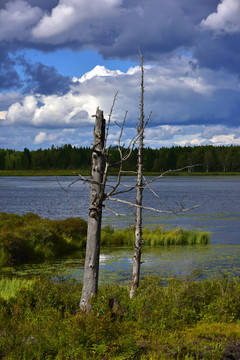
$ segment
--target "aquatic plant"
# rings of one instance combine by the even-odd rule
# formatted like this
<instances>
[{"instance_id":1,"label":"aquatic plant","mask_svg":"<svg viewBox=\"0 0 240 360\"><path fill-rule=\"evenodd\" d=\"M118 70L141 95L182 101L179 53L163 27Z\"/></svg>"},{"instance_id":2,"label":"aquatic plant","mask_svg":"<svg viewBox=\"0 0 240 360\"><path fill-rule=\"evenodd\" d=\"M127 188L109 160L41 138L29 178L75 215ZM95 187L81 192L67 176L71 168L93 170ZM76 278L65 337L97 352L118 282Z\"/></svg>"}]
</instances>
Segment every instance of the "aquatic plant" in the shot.
<instances>
[{"instance_id":1,"label":"aquatic plant","mask_svg":"<svg viewBox=\"0 0 240 360\"><path fill-rule=\"evenodd\" d=\"M194 245L199 244L204 245L210 243L210 237L209 233L205 232L189 230L178 229L172 230L163 230L159 227L152 231L148 228L144 228L142 236L143 244L153 246L158 245L162 246L175 245ZM102 229L101 243L105 245L132 245L134 237L134 228L132 227L123 230L119 229L115 230L109 226Z\"/></svg>"}]
</instances>

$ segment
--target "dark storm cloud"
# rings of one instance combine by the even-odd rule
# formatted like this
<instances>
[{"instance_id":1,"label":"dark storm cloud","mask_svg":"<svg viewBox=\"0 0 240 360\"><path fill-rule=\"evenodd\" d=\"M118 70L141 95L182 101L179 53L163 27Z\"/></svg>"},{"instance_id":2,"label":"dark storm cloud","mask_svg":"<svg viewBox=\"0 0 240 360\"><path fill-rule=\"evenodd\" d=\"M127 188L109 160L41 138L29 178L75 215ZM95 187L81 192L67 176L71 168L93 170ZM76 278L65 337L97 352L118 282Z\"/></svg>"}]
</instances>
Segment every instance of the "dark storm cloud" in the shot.
<instances>
[{"instance_id":1,"label":"dark storm cloud","mask_svg":"<svg viewBox=\"0 0 240 360\"><path fill-rule=\"evenodd\" d=\"M172 0L166 1L160 0L116 1L108 2L104 0L92 0L91 5L85 0L78 2L71 0L62 0L49 15L45 13L32 32L35 44L42 46L49 44L53 46L74 48L93 47L99 51L105 57L118 57L123 58L136 56L137 50L139 44L145 56L146 60L154 60L158 59L159 55L170 53L179 48L190 49L194 44L195 40L199 35L204 36L204 32L199 32L198 26L200 22L215 10L219 0L196 0L193 5L192 0Z\"/></svg>"},{"instance_id":2,"label":"dark storm cloud","mask_svg":"<svg viewBox=\"0 0 240 360\"><path fill-rule=\"evenodd\" d=\"M211 26L211 19L206 21L210 15L218 11L219 0L130 0L114 0L110 1L104 0L83 0L79 1L71 0L19 0L11 1L1 1L0 14L0 51L6 49L13 52L19 49L31 48L46 51L53 51L59 48L83 49L92 48L96 50L105 58L133 58L138 56L137 51L139 45L146 61L158 62L176 52L192 52L198 61L200 66L216 69L223 67L239 73L239 33L215 36L214 29L200 27L202 21ZM233 2L238 0L224 0L224 2Z\"/></svg>"},{"instance_id":3,"label":"dark storm cloud","mask_svg":"<svg viewBox=\"0 0 240 360\"><path fill-rule=\"evenodd\" d=\"M46 10L51 11L54 7L58 5L59 1L60 0L24 0L32 7L38 7L44 10ZM0 3L0 10L6 8L6 5L11 2L15 2L15 0L1 0Z\"/></svg>"},{"instance_id":4,"label":"dark storm cloud","mask_svg":"<svg viewBox=\"0 0 240 360\"><path fill-rule=\"evenodd\" d=\"M17 72L14 68L15 63L13 59L10 58L6 50L7 49L2 49L1 53L0 54L0 90L4 90L15 89L21 88L22 86L23 85Z\"/></svg>"},{"instance_id":5,"label":"dark storm cloud","mask_svg":"<svg viewBox=\"0 0 240 360\"><path fill-rule=\"evenodd\" d=\"M50 11L59 4L59 0L25 0L33 7L38 7L46 11Z\"/></svg>"},{"instance_id":6,"label":"dark storm cloud","mask_svg":"<svg viewBox=\"0 0 240 360\"><path fill-rule=\"evenodd\" d=\"M24 91L27 92L34 92L39 94L50 95L55 94L59 95L63 95L69 92L72 81L69 77L60 75L53 66L47 66L39 62L33 64L25 60L23 56L18 56L18 62L23 66L26 77L26 81L27 85Z\"/></svg>"},{"instance_id":7,"label":"dark storm cloud","mask_svg":"<svg viewBox=\"0 0 240 360\"><path fill-rule=\"evenodd\" d=\"M35 49L45 52L53 52L58 49L84 50L91 49L98 52L106 59L132 59L139 62L138 45L143 53L146 65L145 72L146 94L145 92L146 115L151 111L157 116L150 120L147 144L154 144L151 139L155 137L157 146L159 139L166 139L161 145L210 143L219 144L240 143L240 103L239 99L240 89L239 77L240 71L240 0L62 0L0 0L0 92L0 111L1 143L8 147L12 140L19 137L19 128L29 129L28 144L34 139L34 144L61 144L67 133L73 143L91 144L92 138L93 115L99 104L105 109L110 109L112 105L112 95L119 89L119 95L115 110L116 120L122 119L122 112L128 109L128 124L126 128L126 140L134 134L139 105L139 68L130 69L126 74L120 74L105 72L91 76L85 82L75 79L73 84L71 79L58 73L55 68L38 62L32 63L24 57L24 49ZM79 129L78 133L73 129Z\"/></svg>"},{"instance_id":8,"label":"dark storm cloud","mask_svg":"<svg viewBox=\"0 0 240 360\"><path fill-rule=\"evenodd\" d=\"M240 38L239 34L227 34L223 36L213 37L212 34L208 30L208 37L205 37L199 40L199 43L194 47L193 56L198 59L198 62L201 67L205 67L217 70L223 68L231 72L235 72L240 74Z\"/></svg>"}]
</instances>

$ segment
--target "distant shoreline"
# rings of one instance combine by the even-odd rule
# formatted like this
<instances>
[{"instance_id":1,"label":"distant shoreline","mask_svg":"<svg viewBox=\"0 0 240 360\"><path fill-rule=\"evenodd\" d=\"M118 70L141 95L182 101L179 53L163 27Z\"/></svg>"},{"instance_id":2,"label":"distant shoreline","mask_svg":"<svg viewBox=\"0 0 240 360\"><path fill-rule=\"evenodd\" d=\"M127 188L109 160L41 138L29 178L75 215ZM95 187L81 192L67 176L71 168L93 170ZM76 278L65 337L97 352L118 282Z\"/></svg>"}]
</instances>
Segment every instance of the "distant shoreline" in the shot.
<instances>
[{"instance_id":1,"label":"distant shoreline","mask_svg":"<svg viewBox=\"0 0 240 360\"><path fill-rule=\"evenodd\" d=\"M79 176L76 174L80 174L84 176L90 176L90 171L85 169L83 170L0 170L0 176ZM165 176L191 176L189 177L196 176L240 176L240 172L193 172L193 173L173 171L164 175ZM144 175L147 176L159 176L164 172L145 172ZM113 172L108 175L112 176L117 175L117 172ZM135 175L130 175L131 177Z\"/></svg>"}]
</instances>

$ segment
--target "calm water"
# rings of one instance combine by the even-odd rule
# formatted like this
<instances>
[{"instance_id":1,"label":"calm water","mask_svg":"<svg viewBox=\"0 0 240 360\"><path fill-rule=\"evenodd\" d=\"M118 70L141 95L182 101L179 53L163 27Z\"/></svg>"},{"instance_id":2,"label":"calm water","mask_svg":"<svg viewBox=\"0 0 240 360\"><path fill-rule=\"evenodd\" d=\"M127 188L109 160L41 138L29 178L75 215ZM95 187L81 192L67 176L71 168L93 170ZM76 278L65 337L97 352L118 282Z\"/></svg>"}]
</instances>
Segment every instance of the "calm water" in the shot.
<instances>
[{"instance_id":1,"label":"calm water","mask_svg":"<svg viewBox=\"0 0 240 360\"><path fill-rule=\"evenodd\" d=\"M145 249L143 255L142 274L151 273L157 273L164 277L171 276L175 274L186 275L195 268L202 269L208 277L225 270L235 275L240 275L240 177L172 177L164 178L154 183L153 188L160 198L154 197L151 191L144 190L144 205L153 207L163 210L179 210L182 206L186 208L199 205L199 207L188 212L176 215L172 214L158 214L148 211L144 211L144 224L151 227L162 226L166 228L174 227L191 228L211 232L211 245L204 247L180 247ZM59 185L55 177L0 177L0 211L22 214L29 212L33 212L43 217L62 219L67 217L78 216L87 219L89 196L89 186L79 181L69 189L69 198ZM101 257L100 280L105 281L116 278L120 280L129 280L132 260L132 250L128 248L120 249L102 249ZM103 214L103 223L117 227L123 227L134 224L134 209L115 203L108 202L108 206L114 210L125 215L119 218L106 211ZM78 259L66 259L51 265L57 274L63 264L70 274L76 277L82 277L82 271L83 261ZM65 189L76 177L63 177L58 179ZM121 198L134 202L135 193L129 193ZM135 180L127 176L123 182L128 185L133 185ZM115 178L110 176L110 185L114 184ZM32 270L38 272L39 267L31 266Z\"/></svg>"}]
</instances>

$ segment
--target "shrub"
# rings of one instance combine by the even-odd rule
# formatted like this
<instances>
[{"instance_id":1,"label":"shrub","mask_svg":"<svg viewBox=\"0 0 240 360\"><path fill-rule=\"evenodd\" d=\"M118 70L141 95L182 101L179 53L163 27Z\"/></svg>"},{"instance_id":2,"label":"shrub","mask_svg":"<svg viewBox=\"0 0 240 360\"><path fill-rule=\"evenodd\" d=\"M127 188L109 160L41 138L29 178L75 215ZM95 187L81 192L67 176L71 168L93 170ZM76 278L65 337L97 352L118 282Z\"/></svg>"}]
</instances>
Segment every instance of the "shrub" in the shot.
<instances>
[{"instance_id":1,"label":"shrub","mask_svg":"<svg viewBox=\"0 0 240 360\"><path fill-rule=\"evenodd\" d=\"M52 258L80 249L86 244L87 223L83 219L77 218L71 218L64 220L57 220L41 219L37 214L29 213L22 216L12 214L0 213L0 266L8 266L15 265L29 261L37 261Z\"/></svg>"},{"instance_id":2,"label":"shrub","mask_svg":"<svg viewBox=\"0 0 240 360\"><path fill-rule=\"evenodd\" d=\"M92 309L88 315L84 312L79 310L78 306L82 285L74 281L66 281L61 279L37 278L29 285L21 286L15 293L15 297L6 301L0 297L0 353L2 359L41 359L46 360L75 359L141 359L186 359L223 359L223 355L233 349L238 355L240 334L239 322L240 308L239 300L240 292L240 280L236 278L230 278L225 276L212 280L194 281L195 274L182 280L174 278L164 282L158 276L148 276L142 279L134 297L130 300L128 287L119 285L106 285L99 288L98 295L92 298ZM110 308L109 303L112 298L116 299L117 309Z\"/></svg>"}]
</instances>

